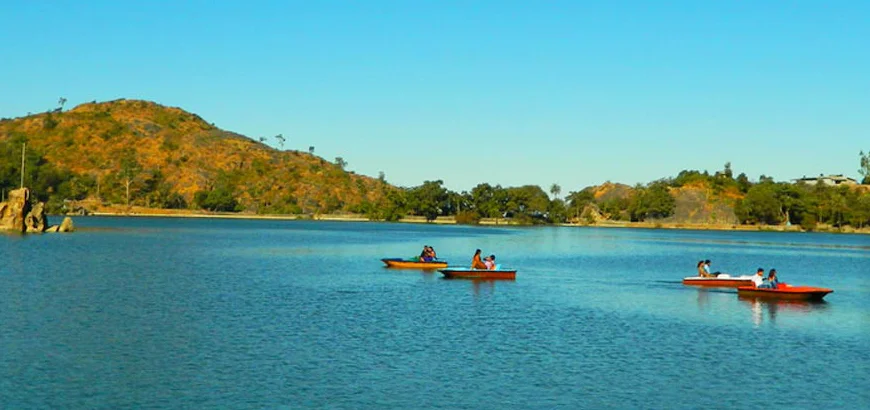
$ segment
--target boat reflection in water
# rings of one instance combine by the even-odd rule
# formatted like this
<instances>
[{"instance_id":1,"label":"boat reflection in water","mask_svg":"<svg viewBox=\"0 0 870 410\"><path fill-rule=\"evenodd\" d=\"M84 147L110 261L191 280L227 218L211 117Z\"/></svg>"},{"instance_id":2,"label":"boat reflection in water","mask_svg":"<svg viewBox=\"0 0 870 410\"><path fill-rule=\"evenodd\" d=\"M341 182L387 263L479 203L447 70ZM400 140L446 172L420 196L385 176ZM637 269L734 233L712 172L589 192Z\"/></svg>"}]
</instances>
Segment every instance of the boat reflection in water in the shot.
<instances>
[{"instance_id":1,"label":"boat reflection in water","mask_svg":"<svg viewBox=\"0 0 870 410\"><path fill-rule=\"evenodd\" d=\"M756 326L760 326L764 319L764 313L766 310L768 319L771 323L775 323L778 315L782 313L789 314L809 314L807 313L822 311L828 308L828 303L823 300L812 301L808 300L793 300L771 299L759 297L747 296L738 296L738 299L751 309L753 322Z\"/></svg>"}]
</instances>

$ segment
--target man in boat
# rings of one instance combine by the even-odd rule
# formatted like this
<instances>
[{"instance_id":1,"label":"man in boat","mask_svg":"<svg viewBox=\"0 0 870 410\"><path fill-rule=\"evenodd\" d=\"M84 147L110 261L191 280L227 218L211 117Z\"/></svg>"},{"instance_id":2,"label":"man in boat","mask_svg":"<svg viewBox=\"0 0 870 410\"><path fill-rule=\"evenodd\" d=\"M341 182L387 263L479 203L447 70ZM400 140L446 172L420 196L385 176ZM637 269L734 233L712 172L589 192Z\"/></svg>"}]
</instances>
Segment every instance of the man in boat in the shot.
<instances>
[{"instance_id":1,"label":"man in boat","mask_svg":"<svg viewBox=\"0 0 870 410\"><path fill-rule=\"evenodd\" d=\"M752 278L752 282L753 282L756 288L761 288L764 282L764 269L759 267L756 273Z\"/></svg>"},{"instance_id":2,"label":"man in boat","mask_svg":"<svg viewBox=\"0 0 870 410\"><path fill-rule=\"evenodd\" d=\"M480 269L484 270L488 269L486 265L481 259L481 250L477 249L473 257L471 267L473 269Z\"/></svg>"}]
</instances>

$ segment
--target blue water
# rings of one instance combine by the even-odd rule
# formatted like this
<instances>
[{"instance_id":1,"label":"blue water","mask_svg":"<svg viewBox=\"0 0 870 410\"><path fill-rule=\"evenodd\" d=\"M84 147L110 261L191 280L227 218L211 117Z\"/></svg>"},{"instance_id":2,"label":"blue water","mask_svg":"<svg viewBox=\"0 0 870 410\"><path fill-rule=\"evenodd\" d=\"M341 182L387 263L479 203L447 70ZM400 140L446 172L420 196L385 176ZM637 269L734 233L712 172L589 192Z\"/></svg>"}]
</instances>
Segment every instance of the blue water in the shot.
<instances>
[{"instance_id":1,"label":"blue water","mask_svg":"<svg viewBox=\"0 0 870 410\"><path fill-rule=\"evenodd\" d=\"M83 217L74 220L80 231L72 234L0 235L0 408L110 408L550 409L609 408L678 409L721 408L776 409L870 408L870 237L857 235L566 228L501 228L364 223ZM714 270L747 275L758 267L775 268L784 282L834 288L835 292L818 304L773 303L739 299L733 289L700 289L680 284L681 277L694 275L696 260L712 258ZM516 281L480 282L442 279L437 272L384 269L378 259L416 255L427 244L453 264L467 266L475 248L495 254L501 266L519 269Z\"/></svg>"}]
</instances>

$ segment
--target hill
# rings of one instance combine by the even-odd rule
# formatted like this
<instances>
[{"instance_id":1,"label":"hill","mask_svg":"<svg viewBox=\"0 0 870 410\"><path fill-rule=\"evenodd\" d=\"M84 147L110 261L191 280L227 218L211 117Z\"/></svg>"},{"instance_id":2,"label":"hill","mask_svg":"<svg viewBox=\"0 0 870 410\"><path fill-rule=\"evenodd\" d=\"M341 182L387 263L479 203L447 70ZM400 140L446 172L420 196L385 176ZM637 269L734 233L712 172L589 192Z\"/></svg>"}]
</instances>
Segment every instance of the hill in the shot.
<instances>
[{"instance_id":1,"label":"hill","mask_svg":"<svg viewBox=\"0 0 870 410\"><path fill-rule=\"evenodd\" d=\"M676 187L668 187L667 191L674 200L674 208L672 214L666 217L648 219L656 222L687 224L734 224L739 223L735 214L735 205L746 196L735 187L720 187L714 186L706 181L695 181ZM630 203L639 188L617 183L607 182L601 185L586 188L597 206L604 215L613 220L630 219Z\"/></svg>"},{"instance_id":2,"label":"hill","mask_svg":"<svg viewBox=\"0 0 870 410\"><path fill-rule=\"evenodd\" d=\"M21 143L27 142L29 184L38 195L53 197L54 202L69 199L154 207L183 208L196 203L204 208L216 210L238 210L257 213L286 213L367 212L384 199L392 188L383 181L345 171L342 164L334 164L307 152L278 150L240 134L219 129L191 112L146 101L120 99L108 102L83 104L65 112L55 111L0 121L0 143L4 149L4 160L20 153ZM70 181L57 192L39 192L40 178L47 178L45 174L56 174ZM50 171L42 168L47 164L53 167Z\"/></svg>"}]
</instances>

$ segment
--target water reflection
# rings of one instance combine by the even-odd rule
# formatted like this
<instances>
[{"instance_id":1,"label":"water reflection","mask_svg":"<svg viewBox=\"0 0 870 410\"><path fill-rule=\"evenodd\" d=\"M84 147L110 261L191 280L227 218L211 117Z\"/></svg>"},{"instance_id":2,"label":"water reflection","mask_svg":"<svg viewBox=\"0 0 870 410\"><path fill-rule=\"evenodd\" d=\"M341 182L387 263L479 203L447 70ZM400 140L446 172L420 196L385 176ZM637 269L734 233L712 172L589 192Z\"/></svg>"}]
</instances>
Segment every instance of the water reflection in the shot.
<instances>
[{"instance_id":1,"label":"water reflection","mask_svg":"<svg viewBox=\"0 0 870 410\"><path fill-rule=\"evenodd\" d=\"M763 321L765 316L764 312L767 311L766 318L774 325L779 314L787 314L808 314L812 312L821 311L828 308L827 302L823 301L781 300L760 298L749 296L737 296L743 305L749 307L752 314L753 323L759 327Z\"/></svg>"}]
</instances>

